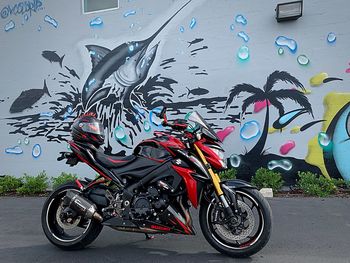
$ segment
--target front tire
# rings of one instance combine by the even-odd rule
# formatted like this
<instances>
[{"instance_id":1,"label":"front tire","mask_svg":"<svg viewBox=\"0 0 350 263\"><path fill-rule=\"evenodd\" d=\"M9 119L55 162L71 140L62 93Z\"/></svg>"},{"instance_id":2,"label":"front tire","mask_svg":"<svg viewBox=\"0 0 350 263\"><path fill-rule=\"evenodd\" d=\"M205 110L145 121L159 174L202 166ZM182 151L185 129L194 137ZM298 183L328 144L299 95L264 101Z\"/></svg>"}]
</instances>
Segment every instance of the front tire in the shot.
<instances>
[{"instance_id":1,"label":"front tire","mask_svg":"<svg viewBox=\"0 0 350 263\"><path fill-rule=\"evenodd\" d=\"M218 251L232 257L248 257L260 251L267 243L270 237L272 226L272 214L271 209L268 203L257 189L244 188L242 189L237 189L236 194L238 205L242 212L241 221L237 222L237 227L233 232L224 222L225 219L222 212L222 208L217 202L215 198L210 201L203 199L199 214L200 225L204 236L209 243Z\"/></svg>"},{"instance_id":2,"label":"front tire","mask_svg":"<svg viewBox=\"0 0 350 263\"><path fill-rule=\"evenodd\" d=\"M61 186L51 193L44 205L42 210L41 221L43 230L46 236L51 243L60 248L66 250L75 250L84 248L95 240L101 231L103 227L100 223L93 220L87 220L78 216L70 223L60 221L60 215L62 200L68 190L79 192L79 189L74 182L70 182Z\"/></svg>"}]
</instances>

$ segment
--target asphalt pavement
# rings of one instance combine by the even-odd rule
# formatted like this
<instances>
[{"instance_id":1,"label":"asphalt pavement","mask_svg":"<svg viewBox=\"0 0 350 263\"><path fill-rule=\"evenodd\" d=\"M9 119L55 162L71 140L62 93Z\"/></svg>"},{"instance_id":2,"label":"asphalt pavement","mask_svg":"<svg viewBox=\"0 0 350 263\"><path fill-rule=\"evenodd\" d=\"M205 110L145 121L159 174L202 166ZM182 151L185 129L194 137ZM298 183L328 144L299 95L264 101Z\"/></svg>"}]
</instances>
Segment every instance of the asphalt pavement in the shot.
<instances>
[{"instance_id":1,"label":"asphalt pavement","mask_svg":"<svg viewBox=\"0 0 350 263\"><path fill-rule=\"evenodd\" d=\"M144 234L119 232L105 227L98 238L87 248L83 250L70 252L60 250L49 243L42 231L40 221L41 208L46 198L20 198L0 197L0 262L43 262L47 263L60 262L154 262L267 262L271 263L285 262L350 263L350 199L344 198L329 198L325 199L313 198L277 198L269 199L273 212L274 219L272 235L270 241L264 249L252 257L245 259L233 259L217 253L206 241L200 231L197 213L193 210L193 218L197 232L196 236L165 235L159 236L152 240L145 240Z\"/></svg>"}]
</instances>

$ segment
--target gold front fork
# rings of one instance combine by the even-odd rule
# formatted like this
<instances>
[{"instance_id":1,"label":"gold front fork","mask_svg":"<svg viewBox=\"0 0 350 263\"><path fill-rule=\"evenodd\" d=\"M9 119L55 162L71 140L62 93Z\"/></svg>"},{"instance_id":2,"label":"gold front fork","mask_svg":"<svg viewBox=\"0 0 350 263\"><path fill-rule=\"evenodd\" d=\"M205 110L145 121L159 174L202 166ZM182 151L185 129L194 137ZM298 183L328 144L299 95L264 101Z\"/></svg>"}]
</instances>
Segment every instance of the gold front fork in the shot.
<instances>
[{"instance_id":1,"label":"gold front fork","mask_svg":"<svg viewBox=\"0 0 350 263\"><path fill-rule=\"evenodd\" d=\"M215 190L218 196L219 197L223 195L223 191L222 191L220 183L221 181L219 177L212 169L208 163L204 155L200 149L195 145L194 146L195 148L202 161L207 168L210 175L212 179L212 181L214 185Z\"/></svg>"}]
</instances>

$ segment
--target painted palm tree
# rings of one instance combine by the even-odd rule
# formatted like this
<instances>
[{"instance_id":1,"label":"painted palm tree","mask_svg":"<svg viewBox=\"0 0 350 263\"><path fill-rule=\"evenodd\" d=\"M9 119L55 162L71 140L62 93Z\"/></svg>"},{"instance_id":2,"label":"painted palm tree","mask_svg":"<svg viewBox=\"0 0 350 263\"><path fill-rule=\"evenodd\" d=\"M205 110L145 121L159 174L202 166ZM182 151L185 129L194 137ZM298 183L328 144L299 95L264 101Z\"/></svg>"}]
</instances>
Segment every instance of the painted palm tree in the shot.
<instances>
[{"instance_id":1,"label":"painted palm tree","mask_svg":"<svg viewBox=\"0 0 350 263\"><path fill-rule=\"evenodd\" d=\"M285 112L283 104L281 101L286 100L291 100L303 107L308 113L312 115L312 109L307 97L302 92L295 89L287 89L273 90L274 85L279 81L283 81L294 85L305 91L304 86L295 77L284 71L276 71L269 75L263 89L257 88L252 85L244 83L236 85L231 89L230 94L226 102L226 108L230 105L235 97L244 92L252 94L244 100L242 106L242 114L244 114L249 106L257 102L265 101L267 106L266 107L265 120L262 134L257 143L246 155L254 156L261 155L264 149L265 143L267 138L269 125L269 104L268 102L278 110L281 117Z\"/></svg>"}]
</instances>

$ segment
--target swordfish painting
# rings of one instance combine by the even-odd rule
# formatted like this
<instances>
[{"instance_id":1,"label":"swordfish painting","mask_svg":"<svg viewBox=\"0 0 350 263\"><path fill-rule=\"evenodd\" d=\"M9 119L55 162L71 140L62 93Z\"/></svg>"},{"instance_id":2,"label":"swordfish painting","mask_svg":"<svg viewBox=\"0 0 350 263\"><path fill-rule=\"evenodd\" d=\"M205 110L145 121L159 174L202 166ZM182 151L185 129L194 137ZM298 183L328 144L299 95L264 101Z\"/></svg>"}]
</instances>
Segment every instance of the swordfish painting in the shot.
<instances>
[{"instance_id":1,"label":"swordfish painting","mask_svg":"<svg viewBox=\"0 0 350 263\"><path fill-rule=\"evenodd\" d=\"M82 92L82 105L84 110L87 111L95 104L108 96L112 89L112 85L104 85L106 79L110 77L113 74L115 78L117 87L112 90L121 92L121 97L124 101L127 100L134 88L145 80L148 74L150 68L155 58L159 42L149 49L149 46L156 37L177 14L191 2L191 0L185 4L162 25L153 35L146 39L141 41L133 41L121 44L113 50L103 47L95 45L87 45L86 47L88 50L91 58L92 66L92 70L85 83ZM136 110L132 108L131 110Z\"/></svg>"}]
</instances>

